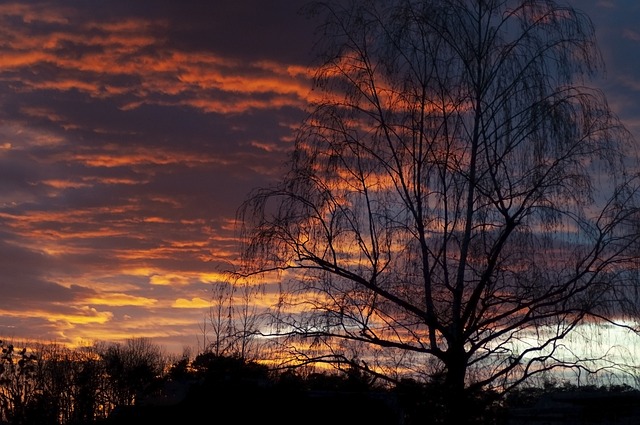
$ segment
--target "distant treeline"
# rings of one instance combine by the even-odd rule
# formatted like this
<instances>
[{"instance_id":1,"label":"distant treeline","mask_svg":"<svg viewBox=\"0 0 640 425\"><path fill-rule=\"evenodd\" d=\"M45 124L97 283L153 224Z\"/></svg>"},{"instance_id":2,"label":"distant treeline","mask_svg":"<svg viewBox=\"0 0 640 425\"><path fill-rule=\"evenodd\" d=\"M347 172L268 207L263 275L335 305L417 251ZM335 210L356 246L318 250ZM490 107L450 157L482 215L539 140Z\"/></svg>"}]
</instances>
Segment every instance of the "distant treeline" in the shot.
<instances>
[{"instance_id":1,"label":"distant treeline","mask_svg":"<svg viewBox=\"0 0 640 425\"><path fill-rule=\"evenodd\" d=\"M442 423L442 393L437 382L428 384L405 380L393 386L377 384L375 380L355 369L336 373L307 367L274 371L262 364L235 356L220 356L206 351L194 357L172 358L164 354L162 349L146 339L132 339L123 344L97 344L91 347L73 350L52 344L23 345L19 347L7 341L0 342L0 424L77 425L100 424L104 425L198 423L208 417L214 423L223 418L234 423L266 423L318 425L332 424L405 425ZM505 398L489 391L472 395L461 408L473 411L472 422L478 425L498 425L508 423L508 410L530 408L546 393L568 390L552 386L516 391ZM628 388L610 388L605 391L626 392Z\"/></svg>"}]
</instances>

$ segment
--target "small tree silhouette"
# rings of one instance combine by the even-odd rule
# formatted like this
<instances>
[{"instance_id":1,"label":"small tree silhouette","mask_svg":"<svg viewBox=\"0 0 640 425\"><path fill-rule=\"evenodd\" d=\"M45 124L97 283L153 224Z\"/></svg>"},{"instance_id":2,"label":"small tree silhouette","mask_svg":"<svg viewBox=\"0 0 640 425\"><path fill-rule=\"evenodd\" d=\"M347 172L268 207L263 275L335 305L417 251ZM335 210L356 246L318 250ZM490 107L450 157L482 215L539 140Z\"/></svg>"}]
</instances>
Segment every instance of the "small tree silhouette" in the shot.
<instances>
[{"instance_id":1,"label":"small tree silhouette","mask_svg":"<svg viewBox=\"0 0 640 425\"><path fill-rule=\"evenodd\" d=\"M5 341L0 341L0 420L13 424L27 424L27 412L30 406L37 402L36 382L34 378L36 374L39 359L25 347L17 349L12 343Z\"/></svg>"}]
</instances>

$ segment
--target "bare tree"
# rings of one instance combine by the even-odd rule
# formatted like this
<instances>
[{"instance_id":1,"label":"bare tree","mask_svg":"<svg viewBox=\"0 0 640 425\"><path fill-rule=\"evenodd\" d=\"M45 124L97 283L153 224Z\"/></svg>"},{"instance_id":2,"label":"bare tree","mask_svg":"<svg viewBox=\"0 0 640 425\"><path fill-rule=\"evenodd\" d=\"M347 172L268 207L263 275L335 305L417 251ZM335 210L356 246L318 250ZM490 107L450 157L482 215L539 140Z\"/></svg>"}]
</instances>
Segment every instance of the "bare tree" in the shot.
<instances>
[{"instance_id":1,"label":"bare tree","mask_svg":"<svg viewBox=\"0 0 640 425\"><path fill-rule=\"evenodd\" d=\"M163 349L146 338L134 338L126 340L124 344L118 343L97 343L95 352L100 356L111 385L110 392L111 397L108 402L117 406L132 406L161 378L167 367L167 359Z\"/></svg>"},{"instance_id":2,"label":"bare tree","mask_svg":"<svg viewBox=\"0 0 640 425\"><path fill-rule=\"evenodd\" d=\"M232 283L226 282L214 282L210 310L202 324L203 353L208 351L217 356L235 356L249 360L255 359L260 350L260 346L255 339L259 332L261 317L261 310L254 304L260 292L260 286L250 284L245 281L236 281Z\"/></svg>"},{"instance_id":3,"label":"bare tree","mask_svg":"<svg viewBox=\"0 0 640 425\"><path fill-rule=\"evenodd\" d=\"M570 353L562 341L585 322L602 321L620 325L634 311L638 252L638 186L631 136L610 110L603 93L587 84L603 68L590 19L581 12L552 0L367 0L317 4L315 10L323 17L319 45L322 61L315 76L321 99L301 127L288 173L279 185L254 191L240 210L245 242L243 275L256 277L278 270L284 294L276 312L281 336L304 337L311 343L305 359L343 362L391 377L393 372L362 357L367 352L382 352L398 368L441 378L450 400L459 400L478 388L508 389L535 374L563 366L592 371L597 362Z\"/></svg>"},{"instance_id":4,"label":"bare tree","mask_svg":"<svg viewBox=\"0 0 640 425\"><path fill-rule=\"evenodd\" d=\"M254 302L258 298L259 290L258 286L249 284L245 282L238 282L236 286L237 295L234 299L235 323L235 348L240 358L247 360L254 360L259 357L261 350L261 345L257 338L262 323L261 312Z\"/></svg>"},{"instance_id":5,"label":"bare tree","mask_svg":"<svg viewBox=\"0 0 640 425\"><path fill-rule=\"evenodd\" d=\"M30 345L31 357L34 368L32 379L35 388L31 391L33 399L25 415L26 423L54 423L58 424L81 423L88 423L97 419L105 419L114 406L109 406L101 397L108 385L103 365L99 362L96 354L90 347L71 349L55 343L35 343Z\"/></svg>"},{"instance_id":6,"label":"bare tree","mask_svg":"<svg viewBox=\"0 0 640 425\"><path fill-rule=\"evenodd\" d=\"M26 423L24 418L37 395L37 383L35 379L39 360L35 354L24 345L20 349L10 341L0 341L0 423L6 423L17 424Z\"/></svg>"},{"instance_id":7,"label":"bare tree","mask_svg":"<svg viewBox=\"0 0 640 425\"><path fill-rule=\"evenodd\" d=\"M202 347L201 352L211 351L214 355L218 356L227 355L231 350L232 345L233 323L233 310L234 286L226 282L216 282L212 284L212 292L211 305L208 313L203 320L202 331Z\"/></svg>"}]
</instances>

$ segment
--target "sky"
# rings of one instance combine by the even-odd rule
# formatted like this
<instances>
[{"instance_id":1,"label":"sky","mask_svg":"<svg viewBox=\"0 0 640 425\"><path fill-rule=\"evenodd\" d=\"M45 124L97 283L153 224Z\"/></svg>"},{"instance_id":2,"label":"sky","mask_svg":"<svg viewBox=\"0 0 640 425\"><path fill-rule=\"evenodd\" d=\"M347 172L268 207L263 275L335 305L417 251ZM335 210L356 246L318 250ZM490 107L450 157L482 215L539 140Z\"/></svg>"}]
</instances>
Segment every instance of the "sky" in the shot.
<instances>
[{"instance_id":1,"label":"sky","mask_svg":"<svg viewBox=\"0 0 640 425\"><path fill-rule=\"evenodd\" d=\"M225 279L223 273L239 256L234 214L251 189L273 183L282 175L287 157L312 95L310 78L315 22L299 12L305 0L179 0L0 1L0 338L78 345L145 337L175 353L202 343L202 323L209 311L212 285ZM592 17L607 71L603 78L592 83L604 89L611 107L640 143L640 3L636 0L576 0L569 3Z\"/></svg>"}]
</instances>

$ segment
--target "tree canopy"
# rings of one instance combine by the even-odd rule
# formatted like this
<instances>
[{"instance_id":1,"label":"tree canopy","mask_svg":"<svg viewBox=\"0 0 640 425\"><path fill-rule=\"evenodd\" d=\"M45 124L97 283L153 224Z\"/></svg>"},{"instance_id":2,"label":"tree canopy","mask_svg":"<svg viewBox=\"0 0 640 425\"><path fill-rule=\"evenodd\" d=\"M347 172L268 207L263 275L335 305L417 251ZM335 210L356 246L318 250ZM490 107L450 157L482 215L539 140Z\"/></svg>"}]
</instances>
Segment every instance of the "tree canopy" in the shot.
<instances>
[{"instance_id":1,"label":"tree canopy","mask_svg":"<svg viewBox=\"0 0 640 425\"><path fill-rule=\"evenodd\" d=\"M256 189L240 209L245 244L242 275L257 277L276 270L283 294L273 312L278 332L301 361L343 361L392 379L407 371L433 379L441 376L444 386L457 395L482 387L507 389L538 373L563 366L592 370L594 363L566 350L562 341L582 324L597 322L629 324L622 319L635 319L639 230L637 157L631 136L611 110L603 93L589 82L603 67L591 20L575 8L550 0L358 0L315 3L310 10L320 17L316 90L321 97L299 129L288 172L278 186ZM310 344L302 348L299 337Z\"/></svg>"}]
</instances>

